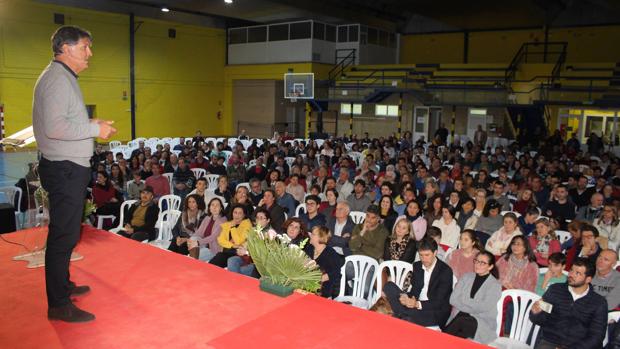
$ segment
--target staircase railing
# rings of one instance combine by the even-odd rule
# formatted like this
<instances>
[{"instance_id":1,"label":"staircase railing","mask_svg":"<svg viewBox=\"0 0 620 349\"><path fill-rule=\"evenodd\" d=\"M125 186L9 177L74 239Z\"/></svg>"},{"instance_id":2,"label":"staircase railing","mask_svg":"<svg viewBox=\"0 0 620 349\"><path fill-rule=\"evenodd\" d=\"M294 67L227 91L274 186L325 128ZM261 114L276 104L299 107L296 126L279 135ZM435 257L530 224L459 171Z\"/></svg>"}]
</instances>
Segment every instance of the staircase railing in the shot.
<instances>
[{"instance_id":1,"label":"staircase railing","mask_svg":"<svg viewBox=\"0 0 620 349\"><path fill-rule=\"evenodd\" d=\"M329 71L328 78L332 83L339 77L340 77L347 68L355 63L356 59L356 49L338 49L335 53L335 66Z\"/></svg>"},{"instance_id":2,"label":"staircase railing","mask_svg":"<svg viewBox=\"0 0 620 349\"><path fill-rule=\"evenodd\" d=\"M506 85L510 86L511 81L515 80L516 73L522 63L546 63L555 62L550 81L553 82L559 75L566 60L568 42L549 42L545 43L535 42L527 42L522 45L506 70L505 77Z\"/></svg>"}]
</instances>

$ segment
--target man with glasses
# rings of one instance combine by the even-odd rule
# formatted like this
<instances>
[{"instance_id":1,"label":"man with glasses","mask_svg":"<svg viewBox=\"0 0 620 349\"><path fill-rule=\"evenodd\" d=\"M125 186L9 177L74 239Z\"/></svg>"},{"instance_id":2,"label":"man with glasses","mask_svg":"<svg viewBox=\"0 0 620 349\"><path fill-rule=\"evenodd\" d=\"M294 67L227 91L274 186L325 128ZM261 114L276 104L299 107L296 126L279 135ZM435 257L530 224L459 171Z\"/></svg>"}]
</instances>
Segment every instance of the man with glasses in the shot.
<instances>
[{"instance_id":1,"label":"man with glasses","mask_svg":"<svg viewBox=\"0 0 620 349\"><path fill-rule=\"evenodd\" d=\"M254 206L258 206L263 197L263 193L261 185L261 180L257 178L252 178L250 181L250 189L249 196Z\"/></svg>"},{"instance_id":2,"label":"man with glasses","mask_svg":"<svg viewBox=\"0 0 620 349\"><path fill-rule=\"evenodd\" d=\"M567 268L570 269L574 260L578 257L586 258L594 266L601 251L601 247L596 240L599 235L597 228L589 224L584 224L581 228L581 239L576 242L567 252Z\"/></svg>"},{"instance_id":3,"label":"man with glasses","mask_svg":"<svg viewBox=\"0 0 620 349\"><path fill-rule=\"evenodd\" d=\"M585 258L577 258L570 269L567 283L551 284L541 299L533 304L529 317L532 322L541 327L541 335L535 349L576 348L603 348L602 343L606 334L607 318L607 303L604 297L596 293L590 285L595 273L593 264Z\"/></svg>"},{"instance_id":4,"label":"man with glasses","mask_svg":"<svg viewBox=\"0 0 620 349\"><path fill-rule=\"evenodd\" d=\"M311 231L313 227L318 226L326 226L326 219L323 214L318 212L318 210L321 200L317 195L310 195L305 198L306 209L306 213L300 213L299 217L307 228L308 231Z\"/></svg>"}]
</instances>

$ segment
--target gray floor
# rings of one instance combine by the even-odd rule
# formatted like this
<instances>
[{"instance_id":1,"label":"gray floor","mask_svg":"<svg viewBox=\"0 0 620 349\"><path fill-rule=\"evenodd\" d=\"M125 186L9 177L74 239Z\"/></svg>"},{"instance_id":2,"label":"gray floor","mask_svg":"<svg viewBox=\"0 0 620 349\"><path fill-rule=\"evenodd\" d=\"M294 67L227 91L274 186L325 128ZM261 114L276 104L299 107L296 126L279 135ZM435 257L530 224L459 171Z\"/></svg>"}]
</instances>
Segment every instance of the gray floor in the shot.
<instances>
[{"instance_id":1,"label":"gray floor","mask_svg":"<svg viewBox=\"0 0 620 349\"><path fill-rule=\"evenodd\" d=\"M24 177L28 171L28 163L37 161L37 151L24 151L14 152L11 150L4 152L0 152L0 187L7 186L12 186L16 184L19 179Z\"/></svg>"}]
</instances>

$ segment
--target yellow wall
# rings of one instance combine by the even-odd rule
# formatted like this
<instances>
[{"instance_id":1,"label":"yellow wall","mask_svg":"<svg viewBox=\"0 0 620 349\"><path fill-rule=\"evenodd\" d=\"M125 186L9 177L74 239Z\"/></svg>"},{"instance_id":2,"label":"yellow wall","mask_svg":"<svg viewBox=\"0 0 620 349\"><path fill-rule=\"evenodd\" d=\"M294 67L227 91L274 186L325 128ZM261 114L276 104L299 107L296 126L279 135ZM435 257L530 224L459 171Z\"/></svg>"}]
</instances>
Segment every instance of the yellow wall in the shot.
<instances>
[{"instance_id":1,"label":"yellow wall","mask_svg":"<svg viewBox=\"0 0 620 349\"><path fill-rule=\"evenodd\" d=\"M411 35L401 35L400 60L400 64L425 63L463 63L464 34L460 33L449 33L447 34Z\"/></svg>"},{"instance_id":2,"label":"yellow wall","mask_svg":"<svg viewBox=\"0 0 620 349\"><path fill-rule=\"evenodd\" d=\"M620 46L615 44L620 36L620 26L610 26L566 28L552 28L549 32L549 42L568 42L568 51L567 62L575 63L588 62L620 62ZM468 46L468 63L509 63L524 42L544 42L544 30L540 29L470 32ZM427 63L463 63L463 54L464 38L463 33L448 33L446 34L425 34L405 35L401 36L400 63L404 64Z\"/></svg>"},{"instance_id":3,"label":"yellow wall","mask_svg":"<svg viewBox=\"0 0 620 349\"><path fill-rule=\"evenodd\" d=\"M4 103L7 136L31 124L32 94L36 78L52 58L49 38L58 25L53 24L53 13L65 14L65 23L78 25L90 30L94 37L93 52L89 69L81 73L79 80L86 104L96 104L96 117L114 120L119 132L113 139L130 140L129 61L129 15L105 13L20 0L0 0L0 103ZM222 123L217 121L216 115L223 102L223 83L225 59L225 31L218 29L191 26L146 19L136 18L136 22L143 22L136 35L136 133L137 137L192 135L198 127L206 133L219 134L224 130ZM177 28L177 38L172 40L167 37L168 28ZM123 92L127 92L127 98L123 98Z\"/></svg>"}]
</instances>

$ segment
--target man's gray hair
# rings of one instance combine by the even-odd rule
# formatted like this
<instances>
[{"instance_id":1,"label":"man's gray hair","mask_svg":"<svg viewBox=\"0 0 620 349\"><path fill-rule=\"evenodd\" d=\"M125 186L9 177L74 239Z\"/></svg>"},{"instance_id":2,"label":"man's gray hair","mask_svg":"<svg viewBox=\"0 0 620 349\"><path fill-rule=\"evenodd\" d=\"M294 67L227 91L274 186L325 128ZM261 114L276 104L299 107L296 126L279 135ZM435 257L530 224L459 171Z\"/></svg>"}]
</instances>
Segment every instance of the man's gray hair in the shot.
<instances>
[{"instance_id":1,"label":"man's gray hair","mask_svg":"<svg viewBox=\"0 0 620 349\"><path fill-rule=\"evenodd\" d=\"M69 25L58 27L54 33L51 38L52 50L55 56L63 53L62 47L64 44L71 45L76 45L81 38L87 38L92 41L92 36L90 32L77 26Z\"/></svg>"}]
</instances>

